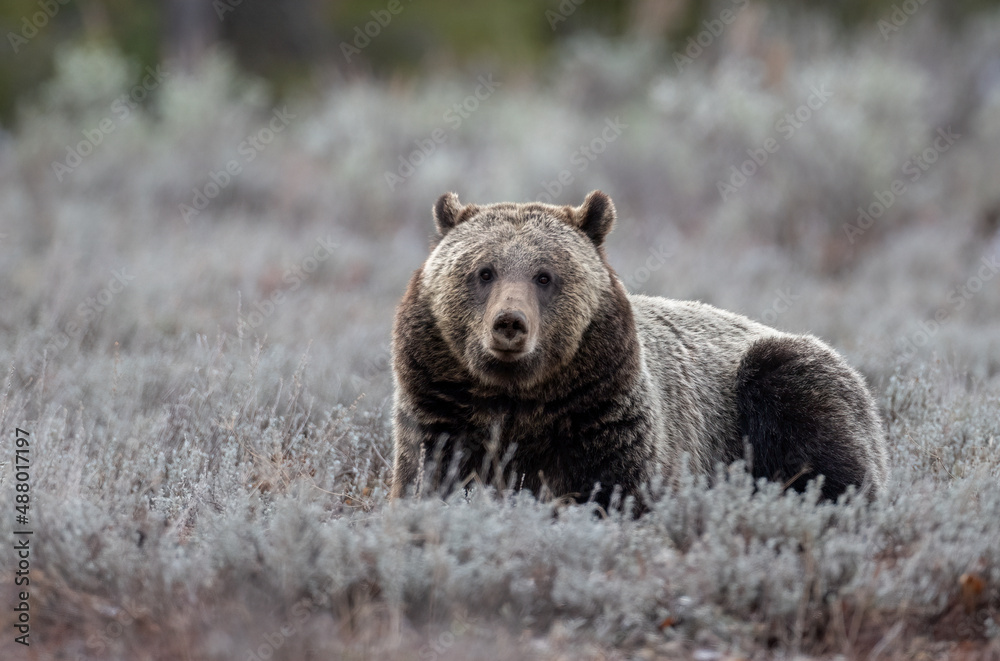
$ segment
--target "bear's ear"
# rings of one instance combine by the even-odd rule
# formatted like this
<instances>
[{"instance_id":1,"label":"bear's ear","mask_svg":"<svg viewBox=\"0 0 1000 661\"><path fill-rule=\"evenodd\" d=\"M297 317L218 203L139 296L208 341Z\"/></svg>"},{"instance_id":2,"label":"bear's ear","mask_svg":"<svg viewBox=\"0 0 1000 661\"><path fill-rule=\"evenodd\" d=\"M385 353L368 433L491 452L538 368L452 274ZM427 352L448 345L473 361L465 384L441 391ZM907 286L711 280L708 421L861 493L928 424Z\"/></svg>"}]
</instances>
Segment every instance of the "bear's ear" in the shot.
<instances>
[{"instance_id":1,"label":"bear's ear","mask_svg":"<svg viewBox=\"0 0 1000 661\"><path fill-rule=\"evenodd\" d=\"M593 242L597 246L601 246L605 238L610 232L616 219L616 213L614 205L609 196L599 190L593 190L585 199L584 203L579 207L573 209L573 218L575 225L585 233Z\"/></svg>"},{"instance_id":2,"label":"bear's ear","mask_svg":"<svg viewBox=\"0 0 1000 661\"><path fill-rule=\"evenodd\" d=\"M464 208L460 202L457 194L453 192L443 194L439 197L433 208L433 212L438 234L443 237L446 233L457 225L461 220L462 212Z\"/></svg>"}]
</instances>

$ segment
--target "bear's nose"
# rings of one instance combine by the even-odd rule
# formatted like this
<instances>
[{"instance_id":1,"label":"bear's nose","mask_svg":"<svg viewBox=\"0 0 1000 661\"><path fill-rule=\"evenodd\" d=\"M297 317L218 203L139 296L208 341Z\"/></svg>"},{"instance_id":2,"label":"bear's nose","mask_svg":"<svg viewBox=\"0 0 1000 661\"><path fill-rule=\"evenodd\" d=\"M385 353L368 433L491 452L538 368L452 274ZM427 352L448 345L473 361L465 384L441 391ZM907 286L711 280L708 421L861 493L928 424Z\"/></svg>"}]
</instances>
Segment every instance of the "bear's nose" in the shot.
<instances>
[{"instance_id":1,"label":"bear's nose","mask_svg":"<svg viewBox=\"0 0 1000 661\"><path fill-rule=\"evenodd\" d=\"M525 314L518 310L505 310L497 315L494 321L493 328L493 333L496 338L505 340L505 344L511 345L511 349L521 348L518 346L512 346L523 344L527 334L527 318Z\"/></svg>"}]
</instances>

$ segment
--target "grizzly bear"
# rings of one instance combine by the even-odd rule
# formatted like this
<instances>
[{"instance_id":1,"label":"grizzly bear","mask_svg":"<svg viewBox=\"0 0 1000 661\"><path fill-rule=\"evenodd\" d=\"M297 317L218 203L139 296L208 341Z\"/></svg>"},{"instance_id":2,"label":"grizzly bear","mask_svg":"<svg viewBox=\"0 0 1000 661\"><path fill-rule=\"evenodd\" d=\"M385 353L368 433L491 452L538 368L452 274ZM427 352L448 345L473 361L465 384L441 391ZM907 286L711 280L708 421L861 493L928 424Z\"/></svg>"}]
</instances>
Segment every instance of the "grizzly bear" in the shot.
<instances>
[{"instance_id":1,"label":"grizzly bear","mask_svg":"<svg viewBox=\"0 0 1000 661\"><path fill-rule=\"evenodd\" d=\"M411 491L442 493L475 481L505 488L526 488L538 495L610 504L613 492L643 501L644 486L659 475L669 484L687 453L692 471L708 474L717 463L744 459L753 476L772 479L801 492L809 480L823 475L822 497L834 500L851 485L871 496L883 486L887 475L884 434L876 406L862 378L832 349L813 336L788 334L703 303L628 294L607 261L603 244L615 221L616 211L608 195L594 190L579 208L536 203L462 204L453 192L441 196L432 209L439 237L427 261L413 275L397 311L393 330L394 406L394 464L390 483L393 499Z\"/></svg>"}]
</instances>

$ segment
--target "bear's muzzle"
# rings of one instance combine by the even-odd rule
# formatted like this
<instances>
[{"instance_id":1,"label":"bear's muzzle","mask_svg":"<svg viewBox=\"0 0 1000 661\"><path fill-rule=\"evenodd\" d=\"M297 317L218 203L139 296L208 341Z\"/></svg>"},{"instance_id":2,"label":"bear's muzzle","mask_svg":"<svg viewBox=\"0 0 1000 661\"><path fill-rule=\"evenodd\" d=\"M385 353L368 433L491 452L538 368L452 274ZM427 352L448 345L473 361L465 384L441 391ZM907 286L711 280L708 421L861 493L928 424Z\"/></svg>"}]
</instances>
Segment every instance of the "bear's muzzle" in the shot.
<instances>
[{"instance_id":1,"label":"bear's muzzle","mask_svg":"<svg viewBox=\"0 0 1000 661\"><path fill-rule=\"evenodd\" d=\"M493 356L501 360L512 361L534 350L537 340L539 321L538 301L529 282L511 282L501 284L494 291L486 311L485 320L489 326L489 332L486 347Z\"/></svg>"}]
</instances>

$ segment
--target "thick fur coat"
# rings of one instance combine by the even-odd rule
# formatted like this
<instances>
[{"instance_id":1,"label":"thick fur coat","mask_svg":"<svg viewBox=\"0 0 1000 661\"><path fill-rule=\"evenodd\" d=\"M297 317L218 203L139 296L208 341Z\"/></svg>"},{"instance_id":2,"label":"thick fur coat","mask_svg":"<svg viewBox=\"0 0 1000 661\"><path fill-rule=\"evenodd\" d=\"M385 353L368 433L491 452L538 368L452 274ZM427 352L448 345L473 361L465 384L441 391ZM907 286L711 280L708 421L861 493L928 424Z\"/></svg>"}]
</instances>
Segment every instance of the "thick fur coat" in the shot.
<instances>
[{"instance_id":1,"label":"thick fur coat","mask_svg":"<svg viewBox=\"0 0 1000 661\"><path fill-rule=\"evenodd\" d=\"M788 334L702 303L627 294L601 248L616 218L613 203L597 190L578 208L538 204L461 205L454 193L441 196L433 210L440 239L425 263L413 276L397 311L393 340L395 457L390 494L446 490L478 481L498 486L527 488L538 494L608 503L614 489L641 499L641 487L658 474L670 482L686 452L695 471L709 472L716 463L746 459L753 474L802 490L810 479L824 475L823 496L834 499L851 484L873 496L887 479L884 434L875 405L861 377L833 350L813 336Z\"/></svg>"}]
</instances>

